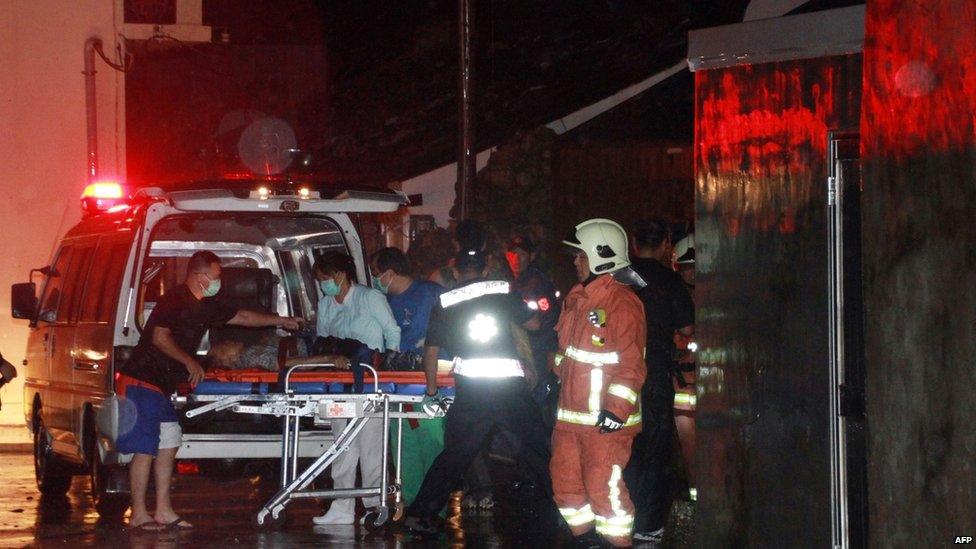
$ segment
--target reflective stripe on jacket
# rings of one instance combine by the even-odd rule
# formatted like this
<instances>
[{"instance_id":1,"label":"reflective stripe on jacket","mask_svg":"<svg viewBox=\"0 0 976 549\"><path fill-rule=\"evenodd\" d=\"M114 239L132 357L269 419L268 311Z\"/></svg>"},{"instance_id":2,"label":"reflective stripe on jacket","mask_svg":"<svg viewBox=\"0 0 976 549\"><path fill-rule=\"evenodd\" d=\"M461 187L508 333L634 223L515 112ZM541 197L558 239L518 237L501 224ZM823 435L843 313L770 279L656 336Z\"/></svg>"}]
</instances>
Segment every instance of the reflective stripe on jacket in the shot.
<instances>
[{"instance_id":1,"label":"reflective stripe on jacket","mask_svg":"<svg viewBox=\"0 0 976 549\"><path fill-rule=\"evenodd\" d=\"M630 288L618 282L609 275L602 275L586 286L578 285L567 295L557 327L560 349L556 359L555 371L562 383L557 414L557 428L582 429L595 427L600 410L606 409L625 422L624 431L638 432L641 428L640 391L646 376L644 353L646 330L644 310L640 301Z\"/></svg>"}]
</instances>

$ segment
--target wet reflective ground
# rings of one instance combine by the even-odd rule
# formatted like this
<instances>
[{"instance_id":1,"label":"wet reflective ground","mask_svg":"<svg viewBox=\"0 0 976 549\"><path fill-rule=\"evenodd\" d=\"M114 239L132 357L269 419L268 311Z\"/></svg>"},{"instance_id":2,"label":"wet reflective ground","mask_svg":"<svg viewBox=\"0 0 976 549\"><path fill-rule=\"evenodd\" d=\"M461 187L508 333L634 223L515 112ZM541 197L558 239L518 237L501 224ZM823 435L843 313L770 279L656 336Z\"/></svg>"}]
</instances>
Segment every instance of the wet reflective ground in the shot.
<instances>
[{"instance_id":1,"label":"wet reflective ground","mask_svg":"<svg viewBox=\"0 0 976 549\"><path fill-rule=\"evenodd\" d=\"M344 547L553 547L570 546L558 532L548 532L531 539L523 535L513 511L500 510L495 517L464 515L460 529L431 540L420 540L396 527L374 534L355 527L312 527L311 516L320 513L320 503L312 501L296 501L288 506L288 522L280 531L263 531L252 525L255 512L275 491L275 485L255 478L232 478L224 480L197 476L177 476L173 498L176 509L197 526L190 532L130 533L122 522L101 521L90 503L87 477L77 477L67 497L42 501L37 494L30 453L0 453L0 547L80 547L84 546L150 548L187 547L255 547L262 548L327 546ZM693 512L687 503L678 502L672 520L677 527L666 546L691 546L690 525Z\"/></svg>"}]
</instances>

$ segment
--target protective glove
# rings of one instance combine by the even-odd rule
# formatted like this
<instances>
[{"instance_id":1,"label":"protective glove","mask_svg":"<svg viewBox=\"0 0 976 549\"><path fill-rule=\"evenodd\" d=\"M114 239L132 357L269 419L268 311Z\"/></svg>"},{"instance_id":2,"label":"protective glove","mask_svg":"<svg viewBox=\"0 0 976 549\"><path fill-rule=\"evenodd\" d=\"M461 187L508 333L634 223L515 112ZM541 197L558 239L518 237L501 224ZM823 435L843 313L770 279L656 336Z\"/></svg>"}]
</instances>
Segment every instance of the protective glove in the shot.
<instances>
[{"instance_id":1,"label":"protective glove","mask_svg":"<svg viewBox=\"0 0 976 549\"><path fill-rule=\"evenodd\" d=\"M421 404L423 411L431 416L436 416L438 412L446 410L445 399L439 390L433 395L425 394L424 398Z\"/></svg>"},{"instance_id":2,"label":"protective glove","mask_svg":"<svg viewBox=\"0 0 976 549\"><path fill-rule=\"evenodd\" d=\"M596 425L599 429L600 433L604 434L618 431L624 427L624 421L610 411L604 409L600 411Z\"/></svg>"}]
</instances>

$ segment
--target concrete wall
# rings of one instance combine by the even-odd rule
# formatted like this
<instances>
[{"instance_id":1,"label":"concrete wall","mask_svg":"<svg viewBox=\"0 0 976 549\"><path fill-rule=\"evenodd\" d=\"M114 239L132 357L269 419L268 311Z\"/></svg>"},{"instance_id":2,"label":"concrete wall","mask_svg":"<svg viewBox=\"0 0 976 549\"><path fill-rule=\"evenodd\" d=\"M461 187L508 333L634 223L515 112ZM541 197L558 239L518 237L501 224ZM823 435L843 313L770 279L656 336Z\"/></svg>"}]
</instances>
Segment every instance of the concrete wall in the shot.
<instances>
[{"instance_id":1,"label":"concrete wall","mask_svg":"<svg viewBox=\"0 0 976 549\"><path fill-rule=\"evenodd\" d=\"M455 198L455 183L457 179L457 164L450 164L405 181L401 182L401 189L407 194L423 194L423 205L409 208L411 214L418 215L433 215L438 227L447 228L450 220L450 211L453 206ZM476 157L476 170L480 171L486 166L493 150L489 149L478 153ZM404 221L409 224L409 216Z\"/></svg>"},{"instance_id":2,"label":"concrete wall","mask_svg":"<svg viewBox=\"0 0 976 549\"><path fill-rule=\"evenodd\" d=\"M976 34L976 5L970 0L921 1L879 0L867 4L862 131L863 167L863 259L865 290L870 543L877 547L931 547L952 545L956 536L972 536L976 529L976 360L976 182Z\"/></svg>"},{"instance_id":3,"label":"concrete wall","mask_svg":"<svg viewBox=\"0 0 976 549\"><path fill-rule=\"evenodd\" d=\"M0 264L0 353L17 366L22 361L28 329L25 322L10 319L9 285L25 281L29 269L47 264L56 238L80 218L79 197L86 183L86 129L83 67L83 44L90 35L102 37L107 54L114 51L114 38L121 29L122 15L114 0L3 0L0 4L0 192L0 234L3 240L3 260ZM103 177L109 180L124 172L123 125L118 113L124 112L121 75L98 60L99 152ZM22 378L16 382L0 390L3 408L0 412L0 424L22 423Z\"/></svg>"}]
</instances>

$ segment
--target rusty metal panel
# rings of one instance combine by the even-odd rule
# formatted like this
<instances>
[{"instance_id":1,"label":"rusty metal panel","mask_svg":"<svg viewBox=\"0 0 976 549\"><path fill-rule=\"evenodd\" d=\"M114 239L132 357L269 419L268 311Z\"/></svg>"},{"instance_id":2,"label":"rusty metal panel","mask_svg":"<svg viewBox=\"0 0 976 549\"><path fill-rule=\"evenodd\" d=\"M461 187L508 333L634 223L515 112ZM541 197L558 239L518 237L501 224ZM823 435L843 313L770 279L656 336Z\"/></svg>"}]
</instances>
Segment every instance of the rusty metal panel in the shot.
<instances>
[{"instance_id":1,"label":"rusty metal panel","mask_svg":"<svg viewBox=\"0 0 976 549\"><path fill-rule=\"evenodd\" d=\"M830 542L830 478L828 432L827 236L826 217L827 138L830 130L858 127L862 55L852 55L700 71L696 73L696 165L697 325L699 344L698 454L699 487L698 542L703 546L827 546Z\"/></svg>"}]
</instances>

